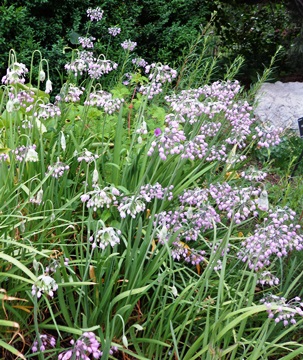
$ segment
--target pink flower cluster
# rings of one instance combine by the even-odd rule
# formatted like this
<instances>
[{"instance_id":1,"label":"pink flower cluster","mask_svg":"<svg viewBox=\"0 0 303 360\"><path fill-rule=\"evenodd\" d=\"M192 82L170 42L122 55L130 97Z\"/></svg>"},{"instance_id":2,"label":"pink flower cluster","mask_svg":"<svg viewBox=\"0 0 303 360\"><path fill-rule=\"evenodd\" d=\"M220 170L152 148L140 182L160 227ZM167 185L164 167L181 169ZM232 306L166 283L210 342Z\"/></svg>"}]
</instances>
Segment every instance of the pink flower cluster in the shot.
<instances>
[{"instance_id":1,"label":"pink flower cluster","mask_svg":"<svg viewBox=\"0 0 303 360\"><path fill-rule=\"evenodd\" d=\"M56 340L53 336L45 334L42 334L38 337L40 337L40 341L38 341L38 339L35 340L32 346L31 351L34 353L38 352L43 352L48 349L53 348L56 346Z\"/></svg>"},{"instance_id":2,"label":"pink flower cluster","mask_svg":"<svg viewBox=\"0 0 303 360\"><path fill-rule=\"evenodd\" d=\"M24 64L22 63L14 62L7 70L7 71L6 75L2 77L2 83L6 85L11 85L21 83L19 84L24 84L25 82L25 76L28 72L28 70Z\"/></svg>"},{"instance_id":3,"label":"pink flower cluster","mask_svg":"<svg viewBox=\"0 0 303 360\"><path fill-rule=\"evenodd\" d=\"M111 114L120 109L121 105L124 101L124 99L122 98L113 98L113 96L111 93L101 90L90 93L89 98L89 99L84 102L85 105L90 106L96 106L102 108L103 108L106 113Z\"/></svg>"},{"instance_id":4,"label":"pink flower cluster","mask_svg":"<svg viewBox=\"0 0 303 360\"><path fill-rule=\"evenodd\" d=\"M238 82L216 82L211 85L207 85L197 89L184 90L179 93L164 97L173 111L165 117L165 127L160 136L152 142L147 155L151 156L157 148L159 157L164 161L170 156L180 154L182 158L187 158L194 160L205 158L206 161L216 161L227 162L232 166L246 159L243 154L234 154L231 159L229 155L233 146L242 150L247 144L248 140L256 140L259 147L266 147L278 144L280 131L261 125L254 130L252 126L255 122L255 118L251 116L252 108L246 101L240 101L236 98L241 88ZM151 86L152 94L160 92L161 87L155 89ZM193 126L198 123L200 127L193 131Z\"/></svg>"},{"instance_id":5,"label":"pink flower cluster","mask_svg":"<svg viewBox=\"0 0 303 360\"><path fill-rule=\"evenodd\" d=\"M142 58L134 62L137 66L141 66L145 65L145 73L148 74L148 78L150 81L150 83L146 85L141 85L138 91L144 95L147 95L150 100L156 95L162 92L163 88L163 84L167 83L171 83L177 76L177 71L171 68L167 65L153 63L149 65L144 63L146 62Z\"/></svg>"},{"instance_id":6,"label":"pink flower cluster","mask_svg":"<svg viewBox=\"0 0 303 360\"><path fill-rule=\"evenodd\" d=\"M49 103L50 104L40 104L38 105L36 111L35 109L34 116L39 120L45 120L56 117L61 115L61 111L59 107L53 104Z\"/></svg>"},{"instance_id":7,"label":"pink flower cluster","mask_svg":"<svg viewBox=\"0 0 303 360\"><path fill-rule=\"evenodd\" d=\"M114 37L118 35L119 33L120 35L121 29L122 28L116 27L110 27L112 28L108 28L108 33Z\"/></svg>"},{"instance_id":8,"label":"pink flower cluster","mask_svg":"<svg viewBox=\"0 0 303 360\"><path fill-rule=\"evenodd\" d=\"M72 348L63 352L58 355L58 360L67 360L71 359L78 360L90 360L90 355L94 359L100 359L102 355L100 348L100 344L96 337L94 333L90 332L84 332L80 338L76 342L73 340L70 341Z\"/></svg>"},{"instance_id":9,"label":"pink flower cluster","mask_svg":"<svg viewBox=\"0 0 303 360\"><path fill-rule=\"evenodd\" d=\"M116 69L118 65L113 61L100 58L94 58L93 53L88 51L84 51L79 53L78 58L74 60L70 63L65 65L65 69L70 72L74 73L74 76L77 77L86 73L93 79L98 79L112 71Z\"/></svg>"},{"instance_id":10,"label":"pink flower cluster","mask_svg":"<svg viewBox=\"0 0 303 360\"><path fill-rule=\"evenodd\" d=\"M129 40L125 40L122 44L121 42L121 45L124 50L130 51L133 51L137 45L137 42L133 42Z\"/></svg>"},{"instance_id":11,"label":"pink flower cluster","mask_svg":"<svg viewBox=\"0 0 303 360\"><path fill-rule=\"evenodd\" d=\"M65 164L58 160L54 165L49 165L48 168L48 174L49 174L53 177L57 179L61 177L69 170L69 166Z\"/></svg>"},{"instance_id":12,"label":"pink flower cluster","mask_svg":"<svg viewBox=\"0 0 303 360\"><path fill-rule=\"evenodd\" d=\"M97 22L101 20L103 16L104 11L99 8L101 7L98 7L94 9L90 8L87 11L87 15L90 19L92 21L97 21Z\"/></svg>"},{"instance_id":13,"label":"pink flower cluster","mask_svg":"<svg viewBox=\"0 0 303 360\"><path fill-rule=\"evenodd\" d=\"M241 261L246 262L249 268L258 271L266 267L270 266L275 259L284 257L295 250L303 250L303 237L296 232L300 229L300 225L294 225L293 222L296 213L290 209L285 208L274 211L270 210L268 217L264 219L264 226L258 225L257 226L253 234L241 242L241 250L237 253L238 257Z\"/></svg>"},{"instance_id":14,"label":"pink flower cluster","mask_svg":"<svg viewBox=\"0 0 303 360\"><path fill-rule=\"evenodd\" d=\"M97 39L93 37L79 37L78 40L83 49L86 48L91 49L95 46L94 45L93 41Z\"/></svg>"},{"instance_id":15,"label":"pink flower cluster","mask_svg":"<svg viewBox=\"0 0 303 360\"><path fill-rule=\"evenodd\" d=\"M283 297L278 296L270 294L259 301L265 305L266 305L267 309L268 317L274 319L275 323L283 322L283 326L293 325L297 322L295 318L297 316L303 317L303 303L300 297L296 297L288 301Z\"/></svg>"},{"instance_id":16,"label":"pink flower cluster","mask_svg":"<svg viewBox=\"0 0 303 360\"><path fill-rule=\"evenodd\" d=\"M16 97L14 93L10 92L9 96L10 100L15 101L16 101L18 105L18 109L20 107L25 109L25 112L28 112L32 110L33 108L34 96L34 92L30 90L21 90L17 93Z\"/></svg>"},{"instance_id":17,"label":"pink flower cluster","mask_svg":"<svg viewBox=\"0 0 303 360\"><path fill-rule=\"evenodd\" d=\"M89 238L89 239L92 243L94 248L98 246L103 250L107 247L109 246L114 247L115 245L120 243L120 241L121 231L112 227L108 227L104 226L103 228L97 230L94 235Z\"/></svg>"}]
</instances>

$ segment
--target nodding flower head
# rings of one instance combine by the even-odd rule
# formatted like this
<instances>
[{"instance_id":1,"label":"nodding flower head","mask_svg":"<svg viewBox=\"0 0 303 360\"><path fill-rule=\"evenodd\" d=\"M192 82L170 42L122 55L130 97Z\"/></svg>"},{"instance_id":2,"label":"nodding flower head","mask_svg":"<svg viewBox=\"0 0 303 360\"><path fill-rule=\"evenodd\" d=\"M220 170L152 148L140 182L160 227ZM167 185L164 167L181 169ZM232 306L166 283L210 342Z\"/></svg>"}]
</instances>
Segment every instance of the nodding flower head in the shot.
<instances>
[{"instance_id":1,"label":"nodding flower head","mask_svg":"<svg viewBox=\"0 0 303 360\"><path fill-rule=\"evenodd\" d=\"M32 287L32 295L37 296L37 298L39 298L43 295L41 294L44 293L49 296L52 297L54 296L54 292L58 289L58 286L56 282L53 278L48 275L40 275L37 280L37 281Z\"/></svg>"},{"instance_id":2,"label":"nodding flower head","mask_svg":"<svg viewBox=\"0 0 303 360\"><path fill-rule=\"evenodd\" d=\"M2 83L6 85L10 85L19 83L24 84L25 82L25 74L29 72L25 65L21 63L15 62L7 69L7 73L2 79Z\"/></svg>"},{"instance_id":3,"label":"nodding flower head","mask_svg":"<svg viewBox=\"0 0 303 360\"><path fill-rule=\"evenodd\" d=\"M48 79L46 82L46 86L45 93L49 94L50 93L52 92L52 82Z\"/></svg>"}]
</instances>

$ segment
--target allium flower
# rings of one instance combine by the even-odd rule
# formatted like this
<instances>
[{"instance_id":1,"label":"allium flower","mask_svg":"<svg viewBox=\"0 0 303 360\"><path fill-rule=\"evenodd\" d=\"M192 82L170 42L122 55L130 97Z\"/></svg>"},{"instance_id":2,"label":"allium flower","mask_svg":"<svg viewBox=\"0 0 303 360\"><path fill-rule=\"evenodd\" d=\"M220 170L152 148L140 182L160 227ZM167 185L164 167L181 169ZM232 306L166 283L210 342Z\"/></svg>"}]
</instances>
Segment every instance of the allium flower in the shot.
<instances>
[{"instance_id":1,"label":"allium flower","mask_svg":"<svg viewBox=\"0 0 303 360\"><path fill-rule=\"evenodd\" d=\"M89 99L83 103L88 106L95 106L103 108L106 113L111 114L120 109L121 104L125 101L123 98L113 98L112 94L102 90L90 93Z\"/></svg>"},{"instance_id":2,"label":"allium flower","mask_svg":"<svg viewBox=\"0 0 303 360\"><path fill-rule=\"evenodd\" d=\"M149 80L152 80L157 83L162 83L170 82L177 77L177 71L171 68L167 65L153 63L149 65L146 65L145 69L145 73L150 75L148 76Z\"/></svg>"},{"instance_id":3,"label":"allium flower","mask_svg":"<svg viewBox=\"0 0 303 360\"><path fill-rule=\"evenodd\" d=\"M153 81L146 85L141 85L138 91L142 94L148 96L148 99L151 99L156 95L161 93L163 89L162 87L162 83L154 81Z\"/></svg>"},{"instance_id":4,"label":"allium flower","mask_svg":"<svg viewBox=\"0 0 303 360\"><path fill-rule=\"evenodd\" d=\"M281 141L281 135L284 129L280 128L275 127L277 126L271 125L264 125L262 126L257 126L255 129L256 133L257 134L253 136L253 139L257 139L258 141L258 146L262 148L263 147L268 148L272 146L278 145Z\"/></svg>"},{"instance_id":5,"label":"allium flower","mask_svg":"<svg viewBox=\"0 0 303 360\"><path fill-rule=\"evenodd\" d=\"M90 163L95 161L95 160L99 158L99 155L95 154L94 154L91 152L85 149L82 155L78 156L77 160L78 162L85 161L86 163Z\"/></svg>"},{"instance_id":6,"label":"allium flower","mask_svg":"<svg viewBox=\"0 0 303 360\"><path fill-rule=\"evenodd\" d=\"M67 360L71 359L76 360L89 360L91 355L93 359L100 359L103 353L99 350L100 344L96 338L95 334L91 332L84 332L81 336L76 342L73 340L70 341L72 348L63 352L58 355L58 360Z\"/></svg>"},{"instance_id":7,"label":"allium flower","mask_svg":"<svg viewBox=\"0 0 303 360\"><path fill-rule=\"evenodd\" d=\"M142 201L142 197L140 196L138 197L132 196L128 197L123 197L123 198L118 206L118 210L120 214L121 218L126 218L127 215L129 215L133 218L135 218L137 214L142 212L146 209L146 204Z\"/></svg>"},{"instance_id":8,"label":"allium flower","mask_svg":"<svg viewBox=\"0 0 303 360\"><path fill-rule=\"evenodd\" d=\"M39 341L36 339L33 344L31 349L33 353L39 352L43 352L48 349L53 348L56 346L56 340L53 336L44 334L43 334L41 335L40 336L40 344L39 346Z\"/></svg>"},{"instance_id":9,"label":"allium flower","mask_svg":"<svg viewBox=\"0 0 303 360\"><path fill-rule=\"evenodd\" d=\"M142 123L141 123L139 128L137 128L136 132L137 134L141 134L146 135L148 133L147 129L147 125L145 121L143 119Z\"/></svg>"},{"instance_id":10,"label":"allium flower","mask_svg":"<svg viewBox=\"0 0 303 360\"><path fill-rule=\"evenodd\" d=\"M118 64L110 60L102 59L97 59L96 61L88 63L87 66L88 66L88 70L87 71L89 76L93 79L98 79L104 75L114 70L118 67Z\"/></svg>"},{"instance_id":11,"label":"allium flower","mask_svg":"<svg viewBox=\"0 0 303 360\"><path fill-rule=\"evenodd\" d=\"M242 177L250 181L254 181L258 182L262 181L266 178L267 174L267 173L264 172L254 168L255 167L250 167L250 168L240 173L241 177Z\"/></svg>"},{"instance_id":12,"label":"allium flower","mask_svg":"<svg viewBox=\"0 0 303 360\"><path fill-rule=\"evenodd\" d=\"M116 27L110 27L112 28L108 28L108 33L114 37L118 35L119 33L120 35L121 29L122 28Z\"/></svg>"},{"instance_id":13,"label":"allium flower","mask_svg":"<svg viewBox=\"0 0 303 360\"><path fill-rule=\"evenodd\" d=\"M38 161L38 155L36 151L36 146L35 144L27 147L23 145L11 151L14 154L17 161L34 161L34 162Z\"/></svg>"},{"instance_id":14,"label":"allium flower","mask_svg":"<svg viewBox=\"0 0 303 360\"><path fill-rule=\"evenodd\" d=\"M39 161L38 153L36 151L32 146L31 148L29 148L25 155L25 162L35 162Z\"/></svg>"},{"instance_id":15,"label":"allium flower","mask_svg":"<svg viewBox=\"0 0 303 360\"><path fill-rule=\"evenodd\" d=\"M68 64L67 64L64 66L67 71L73 72L75 77L80 76L78 75L83 75L83 73L87 71L88 67L88 63L84 60L80 58L79 58Z\"/></svg>"},{"instance_id":16,"label":"allium flower","mask_svg":"<svg viewBox=\"0 0 303 360\"><path fill-rule=\"evenodd\" d=\"M294 250L303 250L303 240L302 236L298 235L297 232L301 225L295 225L291 222L294 220L295 212L287 208L275 210L275 213L270 209L268 218L264 219L265 222L263 226L257 225L255 233L242 241L241 249L238 253L238 258L244 262L246 262L249 268L258 271L266 267L270 266L275 259L284 257Z\"/></svg>"},{"instance_id":17,"label":"allium flower","mask_svg":"<svg viewBox=\"0 0 303 360\"><path fill-rule=\"evenodd\" d=\"M49 103L50 104L39 104L37 109L34 114L35 118L36 116L38 120L42 119L43 120L47 120L47 119L62 115L59 107L53 104Z\"/></svg>"},{"instance_id":18,"label":"allium flower","mask_svg":"<svg viewBox=\"0 0 303 360\"><path fill-rule=\"evenodd\" d=\"M143 60L145 59L139 58L134 58L133 60L132 58L132 63L137 66L141 67L145 67L144 68L148 65L147 61Z\"/></svg>"},{"instance_id":19,"label":"allium flower","mask_svg":"<svg viewBox=\"0 0 303 360\"><path fill-rule=\"evenodd\" d=\"M63 176L65 172L69 170L69 166L63 163L58 160L54 165L49 165L48 168L48 173L53 177L57 179Z\"/></svg>"},{"instance_id":20,"label":"allium flower","mask_svg":"<svg viewBox=\"0 0 303 360\"><path fill-rule=\"evenodd\" d=\"M267 309L268 317L272 319L274 318L275 323L283 322L284 326L296 324L295 316L303 317L303 304L300 298L296 297L288 301L285 298L269 294L259 301L265 305L266 305Z\"/></svg>"},{"instance_id":21,"label":"allium flower","mask_svg":"<svg viewBox=\"0 0 303 360\"><path fill-rule=\"evenodd\" d=\"M9 157L6 153L0 153L0 161L8 161Z\"/></svg>"},{"instance_id":22,"label":"allium flower","mask_svg":"<svg viewBox=\"0 0 303 360\"><path fill-rule=\"evenodd\" d=\"M182 242L175 242L173 243L172 252L172 258L178 261L184 260L184 261L193 265L197 265L205 261L205 251L192 249L187 245Z\"/></svg>"},{"instance_id":23,"label":"allium flower","mask_svg":"<svg viewBox=\"0 0 303 360\"><path fill-rule=\"evenodd\" d=\"M174 187L173 185L163 188L161 184L157 183L153 185L149 184L141 186L139 192L140 196L147 202L151 202L154 199L162 199L160 200L168 199L170 202L173 198L173 194L172 191Z\"/></svg>"},{"instance_id":24,"label":"allium flower","mask_svg":"<svg viewBox=\"0 0 303 360\"><path fill-rule=\"evenodd\" d=\"M46 275L50 275L50 273L54 273L59 266L60 263L59 262L57 259L52 259L49 264L45 269L45 273Z\"/></svg>"},{"instance_id":25,"label":"allium flower","mask_svg":"<svg viewBox=\"0 0 303 360\"><path fill-rule=\"evenodd\" d=\"M42 203L43 199L43 191L41 188L37 193L36 197L30 198L30 202L35 204L40 205Z\"/></svg>"},{"instance_id":26,"label":"allium flower","mask_svg":"<svg viewBox=\"0 0 303 360\"><path fill-rule=\"evenodd\" d=\"M258 215L257 208L257 203L256 196L260 195L261 189L252 187L240 188L235 187L233 188L227 183L220 184L211 184L209 188L209 192L211 196L215 201L220 211L227 211L227 218L232 219L230 218L234 217L234 222L238 224L245 220L250 216L254 217Z\"/></svg>"},{"instance_id":27,"label":"allium flower","mask_svg":"<svg viewBox=\"0 0 303 360\"><path fill-rule=\"evenodd\" d=\"M68 89L66 94L64 94L64 101L67 102L72 102L74 103L80 101L80 98L83 93L85 89L86 88L79 88L72 84L69 84Z\"/></svg>"},{"instance_id":28,"label":"allium flower","mask_svg":"<svg viewBox=\"0 0 303 360\"><path fill-rule=\"evenodd\" d=\"M123 75L125 78L122 83L126 86L129 85L133 77L133 75L129 73L126 73Z\"/></svg>"},{"instance_id":29,"label":"allium flower","mask_svg":"<svg viewBox=\"0 0 303 360\"><path fill-rule=\"evenodd\" d=\"M129 40L126 40L122 43L121 44L122 48L128 51L133 51L137 45L137 43L135 42L133 42Z\"/></svg>"},{"instance_id":30,"label":"allium flower","mask_svg":"<svg viewBox=\"0 0 303 360\"><path fill-rule=\"evenodd\" d=\"M48 275L40 275L37 282L32 286L32 295L35 296L36 294L37 298L39 298L43 295L41 294L44 293L49 296L52 297L54 296L54 292L58 289L58 286L56 282L53 278Z\"/></svg>"},{"instance_id":31,"label":"allium flower","mask_svg":"<svg viewBox=\"0 0 303 360\"><path fill-rule=\"evenodd\" d=\"M97 39L93 37L79 37L78 40L80 44L82 47L83 48L88 48L90 49L94 47L93 41Z\"/></svg>"},{"instance_id":32,"label":"allium flower","mask_svg":"<svg viewBox=\"0 0 303 360\"><path fill-rule=\"evenodd\" d=\"M93 79L98 79L105 74L107 74L112 71L118 68L118 64L110 60L106 60L103 55L96 59L92 52L86 51L81 51L78 58L70 63L65 65L65 69L71 72L73 72L76 77L83 74L83 73L87 72L89 76Z\"/></svg>"},{"instance_id":33,"label":"allium flower","mask_svg":"<svg viewBox=\"0 0 303 360\"><path fill-rule=\"evenodd\" d=\"M264 271L258 274L258 279L257 283L263 285L261 286L267 285L271 286L278 285L280 281L280 280L269 271Z\"/></svg>"},{"instance_id":34,"label":"allium flower","mask_svg":"<svg viewBox=\"0 0 303 360\"><path fill-rule=\"evenodd\" d=\"M121 231L112 227L102 227L104 228L98 230L94 235L90 237L90 241L95 245L93 247L98 246L103 250L108 246L114 247L115 245L120 243L120 241Z\"/></svg>"},{"instance_id":35,"label":"allium flower","mask_svg":"<svg viewBox=\"0 0 303 360\"><path fill-rule=\"evenodd\" d=\"M87 11L87 15L90 19L92 21L97 21L97 22L101 20L103 16L104 11L99 8L101 7L98 7L94 9L90 8Z\"/></svg>"},{"instance_id":36,"label":"allium flower","mask_svg":"<svg viewBox=\"0 0 303 360\"><path fill-rule=\"evenodd\" d=\"M101 189L97 186L95 186L95 190L91 191L86 194L81 195L81 201L85 203L86 202L87 209L88 208L92 208L94 212L95 211L96 211L100 208L110 208L111 205L117 205L116 194L117 193L112 190L116 188L106 187L102 189Z\"/></svg>"},{"instance_id":37,"label":"allium flower","mask_svg":"<svg viewBox=\"0 0 303 360\"><path fill-rule=\"evenodd\" d=\"M21 63L15 62L7 69L7 73L2 79L2 83L6 85L10 85L19 83L24 84L25 82L25 76L28 72L28 70L25 65Z\"/></svg>"},{"instance_id":38,"label":"allium flower","mask_svg":"<svg viewBox=\"0 0 303 360\"><path fill-rule=\"evenodd\" d=\"M83 203L87 202L90 198L91 197L87 194L82 194L80 197L80 198Z\"/></svg>"},{"instance_id":39,"label":"allium flower","mask_svg":"<svg viewBox=\"0 0 303 360\"><path fill-rule=\"evenodd\" d=\"M20 100L19 102L18 98L14 98L16 99L10 99L8 100L6 105L6 109L8 113L12 113L14 111L18 111L20 108Z\"/></svg>"},{"instance_id":40,"label":"allium flower","mask_svg":"<svg viewBox=\"0 0 303 360\"><path fill-rule=\"evenodd\" d=\"M33 107L34 97L34 92L30 90L22 90L18 92L17 97L18 100L20 104L20 107L24 108L26 112L27 112L31 111Z\"/></svg>"}]
</instances>

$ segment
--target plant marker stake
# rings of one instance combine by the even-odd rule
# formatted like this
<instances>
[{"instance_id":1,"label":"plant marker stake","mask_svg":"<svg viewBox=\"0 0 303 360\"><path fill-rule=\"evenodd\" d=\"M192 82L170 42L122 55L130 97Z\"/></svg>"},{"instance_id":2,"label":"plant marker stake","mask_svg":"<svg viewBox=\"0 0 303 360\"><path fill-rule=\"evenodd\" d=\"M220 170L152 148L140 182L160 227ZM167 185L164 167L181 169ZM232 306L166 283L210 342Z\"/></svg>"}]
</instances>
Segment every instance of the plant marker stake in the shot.
<instances>
[{"instance_id":1,"label":"plant marker stake","mask_svg":"<svg viewBox=\"0 0 303 360\"><path fill-rule=\"evenodd\" d=\"M292 179L294 175L294 174L298 167L303 156L303 149L296 164L294 168L290 177L290 179ZM303 139L303 117L302 117L298 119L298 125L301 139L302 137Z\"/></svg>"}]
</instances>

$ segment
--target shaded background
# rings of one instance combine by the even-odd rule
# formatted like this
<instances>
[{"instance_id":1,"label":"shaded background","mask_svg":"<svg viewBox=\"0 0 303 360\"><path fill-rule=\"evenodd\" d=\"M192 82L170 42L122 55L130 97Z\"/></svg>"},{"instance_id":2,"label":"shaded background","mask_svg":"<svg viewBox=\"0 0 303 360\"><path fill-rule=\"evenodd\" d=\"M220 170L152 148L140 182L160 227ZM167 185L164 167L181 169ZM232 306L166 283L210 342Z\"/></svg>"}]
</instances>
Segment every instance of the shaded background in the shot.
<instances>
[{"instance_id":1,"label":"shaded background","mask_svg":"<svg viewBox=\"0 0 303 360\"><path fill-rule=\"evenodd\" d=\"M19 62L23 62L29 67L32 51L39 49L45 58L50 61L52 81L58 84L64 72L64 65L68 60L67 52L63 53L63 47L70 46L75 48L77 35L85 36L87 29L87 21L86 10L90 7L100 6L104 11L104 17L100 23L92 23L89 32L98 39L96 46L98 51L105 52L109 45L108 58L117 61L118 54L121 50L120 43L127 39L138 42L136 53L150 62L163 62L175 66L180 64L191 43L210 20L212 13L217 12L211 30L213 54L220 54L220 60L214 76L218 79L222 78L226 65L230 64L237 55L244 56L245 62L237 78L245 84L252 83L269 63L278 46L282 45L284 49L276 64L278 68L274 74L274 80L291 81L303 81L303 0L282 1L254 0L239 1L233 0L215 0L211 2L206 0L127 0L123 1L117 0L92 1L86 0L66 0L59 2L55 0L4 1L0 7L0 76L5 75L9 50L12 48L16 50ZM111 38L106 29L115 25L121 26L122 32L117 38Z\"/></svg>"}]
</instances>

